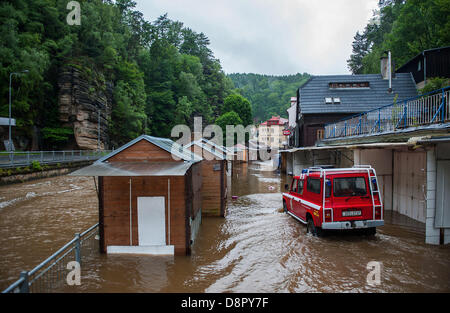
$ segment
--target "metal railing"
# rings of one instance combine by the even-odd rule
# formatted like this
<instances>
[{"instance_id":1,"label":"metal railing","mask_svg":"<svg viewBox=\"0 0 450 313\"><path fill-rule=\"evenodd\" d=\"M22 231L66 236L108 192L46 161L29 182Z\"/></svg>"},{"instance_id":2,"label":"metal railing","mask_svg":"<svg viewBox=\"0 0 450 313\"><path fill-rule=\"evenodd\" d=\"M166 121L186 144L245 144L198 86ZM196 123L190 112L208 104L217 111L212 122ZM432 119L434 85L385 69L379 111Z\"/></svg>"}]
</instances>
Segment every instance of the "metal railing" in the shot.
<instances>
[{"instance_id":1,"label":"metal railing","mask_svg":"<svg viewBox=\"0 0 450 313\"><path fill-rule=\"evenodd\" d=\"M109 153L111 151L101 150L72 150L70 151L36 151L14 152L16 151L8 152L0 152L0 167L7 167L28 166L36 161L42 164L49 164L64 163L96 160Z\"/></svg>"},{"instance_id":2,"label":"metal railing","mask_svg":"<svg viewBox=\"0 0 450 313\"><path fill-rule=\"evenodd\" d=\"M381 107L337 122L326 125L324 137L326 139L355 136L366 135L394 132L401 129L412 127L429 126L433 124L450 122L450 86L438 90L400 102Z\"/></svg>"},{"instance_id":3,"label":"metal railing","mask_svg":"<svg viewBox=\"0 0 450 313\"><path fill-rule=\"evenodd\" d=\"M94 251L99 251L98 238L98 222L81 234L75 234L75 237L69 242L40 264L30 271L22 271L18 280L5 289L2 293L40 293L49 292L63 285L66 281L68 271L67 264L72 261L76 261L81 265L82 261Z\"/></svg>"}]
</instances>

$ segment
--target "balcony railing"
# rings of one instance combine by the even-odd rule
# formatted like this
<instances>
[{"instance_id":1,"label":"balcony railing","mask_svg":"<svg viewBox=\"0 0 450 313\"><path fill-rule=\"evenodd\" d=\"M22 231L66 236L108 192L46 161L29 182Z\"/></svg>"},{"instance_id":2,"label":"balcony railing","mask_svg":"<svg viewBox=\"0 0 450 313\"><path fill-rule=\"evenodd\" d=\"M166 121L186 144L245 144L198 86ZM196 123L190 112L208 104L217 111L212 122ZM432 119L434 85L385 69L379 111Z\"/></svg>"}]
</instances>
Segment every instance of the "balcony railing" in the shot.
<instances>
[{"instance_id":1,"label":"balcony railing","mask_svg":"<svg viewBox=\"0 0 450 313\"><path fill-rule=\"evenodd\" d=\"M449 102L450 94L450 86L397 103L395 103L372 110L325 126L325 130L324 139L328 139L367 135L376 135L385 133L389 133L413 127L429 126L435 124L450 122L450 106Z\"/></svg>"}]
</instances>

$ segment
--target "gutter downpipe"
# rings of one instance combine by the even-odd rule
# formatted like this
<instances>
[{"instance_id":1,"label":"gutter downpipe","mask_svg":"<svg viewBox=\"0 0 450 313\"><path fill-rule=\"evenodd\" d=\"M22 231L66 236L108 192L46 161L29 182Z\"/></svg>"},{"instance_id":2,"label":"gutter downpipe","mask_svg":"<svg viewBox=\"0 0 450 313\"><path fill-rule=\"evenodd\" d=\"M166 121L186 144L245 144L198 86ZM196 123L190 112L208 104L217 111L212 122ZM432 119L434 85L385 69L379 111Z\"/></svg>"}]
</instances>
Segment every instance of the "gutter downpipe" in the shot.
<instances>
[{"instance_id":1,"label":"gutter downpipe","mask_svg":"<svg viewBox=\"0 0 450 313\"><path fill-rule=\"evenodd\" d=\"M130 178L129 184L130 186L129 195L130 193L129 204L130 222L130 246L134 245L132 243L132 179Z\"/></svg>"}]
</instances>

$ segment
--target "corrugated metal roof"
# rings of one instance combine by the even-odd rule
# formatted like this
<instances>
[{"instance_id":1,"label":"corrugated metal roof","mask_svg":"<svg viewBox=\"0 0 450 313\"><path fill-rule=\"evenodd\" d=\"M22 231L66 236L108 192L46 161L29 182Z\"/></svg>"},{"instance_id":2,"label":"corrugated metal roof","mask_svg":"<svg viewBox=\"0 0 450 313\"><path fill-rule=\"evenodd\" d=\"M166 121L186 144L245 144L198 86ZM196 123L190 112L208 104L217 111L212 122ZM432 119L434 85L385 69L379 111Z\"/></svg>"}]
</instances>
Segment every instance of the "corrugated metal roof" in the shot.
<instances>
[{"instance_id":1,"label":"corrugated metal roof","mask_svg":"<svg viewBox=\"0 0 450 313\"><path fill-rule=\"evenodd\" d=\"M219 151L212 149L212 147L204 143L204 141L200 140L196 140L198 141L194 141L185 146L186 149L190 148L193 145L195 145L207 151L216 157L217 159L222 160L226 159L226 155L223 150Z\"/></svg>"},{"instance_id":2,"label":"corrugated metal roof","mask_svg":"<svg viewBox=\"0 0 450 313\"><path fill-rule=\"evenodd\" d=\"M201 138L200 140L207 144L209 144L224 152L228 154L233 154L233 151L225 146L219 145L212 141L205 138Z\"/></svg>"},{"instance_id":3,"label":"corrugated metal roof","mask_svg":"<svg viewBox=\"0 0 450 313\"><path fill-rule=\"evenodd\" d=\"M417 90L413 79L410 73L397 73L392 80L393 93L388 93L389 81L382 79L381 74L349 75L337 75L315 76L299 89L300 95L300 109L302 114L321 113L360 113L386 105L392 104L396 95L398 94L397 102L399 102L417 96ZM329 83L354 83L356 82L369 82L371 88L360 88L348 89L330 88ZM325 104L325 97L334 98L340 98L340 104Z\"/></svg>"},{"instance_id":4,"label":"corrugated metal roof","mask_svg":"<svg viewBox=\"0 0 450 313\"><path fill-rule=\"evenodd\" d=\"M142 162L138 163L130 162L114 162L112 163L95 163L91 165L73 172L68 176L103 176L107 177L114 176L125 176L129 177L140 176L184 176L193 163L194 162L160 162L156 163L150 162L151 163Z\"/></svg>"},{"instance_id":5,"label":"corrugated metal roof","mask_svg":"<svg viewBox=\"0 0 450 313\"><path fill-rule=\"evenodd\" d=\"M189 150L185 149L180 145L171 140L171 139L155 137L146 135L142 135L137 138L133 140L114 151L95 162L98 163L104 162L113 156L119 153L133 145L142 140L146 140L151 143L155 145L181 159L185 161L189 161L198 162L202 160L202 158L198 156Z\"/></svg>"}]
</instances>

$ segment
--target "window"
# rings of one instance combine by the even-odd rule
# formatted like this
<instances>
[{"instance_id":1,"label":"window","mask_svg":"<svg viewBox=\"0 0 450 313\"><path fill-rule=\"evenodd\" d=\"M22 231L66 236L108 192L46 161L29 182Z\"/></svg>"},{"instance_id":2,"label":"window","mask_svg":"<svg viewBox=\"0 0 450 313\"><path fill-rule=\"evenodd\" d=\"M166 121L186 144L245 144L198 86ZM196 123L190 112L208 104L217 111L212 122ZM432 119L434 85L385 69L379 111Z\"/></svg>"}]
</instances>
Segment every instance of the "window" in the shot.
<instances>
[{"instance_id":1,"label":"window","mask_svg":"<svg viewBox=\"0 0 450 313\"><path fill-rule=\"evenodd\" d=\"M317 140L322 140L324 137L324 131L323 129L319 129L318 131L317 129L317 135L316 133L317 137Z\"/></svg>"},{"instance_id":2,"label":"window","mask_svg":"<svg viewBox=\"0 0 450 313\"><path fill-rule=\"evenodd\" d=\"M333 99L330 97L326 97L325 99L325 103L328 104L332 104L333 103Z\"/></svg>"},{"instance_id":3,"label":"window","mask_svg":"<svg viewBox=\"0 0 450 313\"><path fill-rule=\"evenodd\" d=\"M341 103L341 99L337 97L335 98L333 98L333 103L336 104L340 104Z\"/></svg>"},{"instance_id":4,"label":"window","mask_svg":"<svg viewBox=\"0 0 450 313\"><path fill-rule=\"evenodd\" d=\"M366 180L364 177L345 177L341 178L335 178L333 181L333 192L335 197L346 197L359 196L363 196L367 195L367 191Z\"/></svg>"},{"instance_id":5,"label":"window","mask_svg":"<svg viewBox=\"0 0 450 313\"><path fill-rule=\"evenodd\" d=\"M421 71L421 61L419 61L418 64L418 69L416 70Z\"/></svg>"},{"instance_id":6,"label":"window","mask_svg":"<svg viewBox=\"0 0 450 313\"><path fill-rule=\"evenodd\" d=\"M329 88L332 89L351 89L366 88L370 88L370 83L368 82L354 82L350 83L338 82L333 82L329 83Z\"/></svg>"},{"instance_id":7,"label":"window","mask_svg":"<svg viewBox=\"0 0 450 313\"><path fill-rule=\"evenodd\" d=\"M297 179L294 179L292 182L291 187L291 191L295 193L297 192Z\"/></svg>"},{"instance_id":8,"label":"window","mask_svg":"<svg viewBox=\"0 0 450 313\"><path fill-rule=\"evenodd\" d=\"M325 197L327 198L331 197L331 181L330 179L326 179L325 186L326 186L325 193Z\"/></svg>"},{"instance_id":9,"label":"window","mask_svg":"<svg viewBox=\"0 0 450 313\"><path fill-rule=\"evenodd\" d=\"M307 183L307 191L313 193L320 194L321 188L320 179L310 178L308 178Z\"/></svg>"},{"instance_id":10,"label":"window","mask_svg":"<svg viewBox=\"0 0 450 313\"><path fill-rule=\"evenodd\" d=\"M302 195L303 193L303 185L304 181L303 180L299 180L298 183L298 194Z\"/></svg>"}]
</instances>

